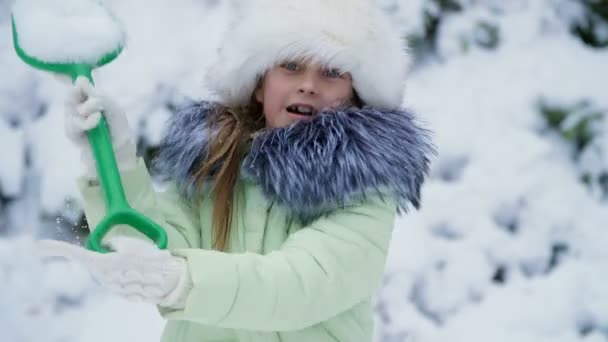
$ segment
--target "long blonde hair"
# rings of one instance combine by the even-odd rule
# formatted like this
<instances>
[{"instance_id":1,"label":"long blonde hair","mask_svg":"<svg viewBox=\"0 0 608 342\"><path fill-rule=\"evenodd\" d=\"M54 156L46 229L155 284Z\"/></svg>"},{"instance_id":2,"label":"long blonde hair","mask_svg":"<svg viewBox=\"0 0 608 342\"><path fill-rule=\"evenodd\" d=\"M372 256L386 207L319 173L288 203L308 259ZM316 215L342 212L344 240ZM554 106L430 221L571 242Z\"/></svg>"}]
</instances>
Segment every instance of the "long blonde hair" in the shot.
<instances>
[{"instance_id":1,"label":"long blonde hair","mask_svg":"<svg viewBox=\"0 0 608 342\"><path fill-rule=\"evenodd\" d=\"M265 128L265 120L261 104L252 97L249 106L237 108L221 108L209 116L208 121L209 135L208 156L201 168L195 172L195 176L197 193L194 208L198 216L206 179L215 166L222 165L214 176L210 193L213 200L212 227L213 237L213 249L221 251L227 251L235 199L235 190L239 177L241 162L244 156L248 142L253 134Z\"/></svg>"}]
</instances>

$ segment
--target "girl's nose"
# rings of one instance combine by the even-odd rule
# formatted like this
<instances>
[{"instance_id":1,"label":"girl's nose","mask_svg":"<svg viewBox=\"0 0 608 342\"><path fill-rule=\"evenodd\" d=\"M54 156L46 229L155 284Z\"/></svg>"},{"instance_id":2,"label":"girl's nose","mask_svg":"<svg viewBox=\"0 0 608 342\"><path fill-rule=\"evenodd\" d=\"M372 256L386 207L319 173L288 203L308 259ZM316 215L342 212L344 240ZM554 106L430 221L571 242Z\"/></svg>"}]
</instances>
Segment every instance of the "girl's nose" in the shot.
<instances>
[{"instance_id":1,"label":"girl's nose","mask_svg":"<svg viewBox=\"0 0 608 342\"><path fill-rule=\"evenodd\" d=\"M307 74L303 75L302 79L299 85L298 91L301 93L313 95L318 93L318 83L316 78L314 74L312 73L305 73Z\"/></svg>"}]
</instances>

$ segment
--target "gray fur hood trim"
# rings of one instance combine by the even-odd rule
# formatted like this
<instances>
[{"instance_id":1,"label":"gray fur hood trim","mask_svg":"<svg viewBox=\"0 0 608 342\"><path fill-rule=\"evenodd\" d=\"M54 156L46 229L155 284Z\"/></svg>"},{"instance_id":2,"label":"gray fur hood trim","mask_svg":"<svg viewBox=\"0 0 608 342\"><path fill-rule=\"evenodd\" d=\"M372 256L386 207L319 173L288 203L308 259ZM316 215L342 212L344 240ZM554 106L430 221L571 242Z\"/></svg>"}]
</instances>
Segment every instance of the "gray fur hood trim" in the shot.
<instances>
[{"instance_id":1,"label":"gray fur hood trim","mask_svg":"<svg viewBox=\"0 0 608 342\"><path fill-rule=\"evenodd\" d=\"M430 139L431 132L417 124L414 115L406 110L385 111L369 107L359 108L351 107L324 111L310 120L296 122L290 126L266 130L255 136L241 166L241 177L260 185L266 196L287 208L294 217L305 223L336 209L362 202L370 195L391 196L397 203L397 211L407 211L409 203L418 209L420 205L420 189L429 170L431 154L437 153ZM194 198L194 174L207 156L208 132L207 117L220 106L210 102L200 102L185 108L172 117L167 133L161 144L159 153L153 164L156 172L175 181L182 194L189 199Z\"/></svg>"}]
</instances>

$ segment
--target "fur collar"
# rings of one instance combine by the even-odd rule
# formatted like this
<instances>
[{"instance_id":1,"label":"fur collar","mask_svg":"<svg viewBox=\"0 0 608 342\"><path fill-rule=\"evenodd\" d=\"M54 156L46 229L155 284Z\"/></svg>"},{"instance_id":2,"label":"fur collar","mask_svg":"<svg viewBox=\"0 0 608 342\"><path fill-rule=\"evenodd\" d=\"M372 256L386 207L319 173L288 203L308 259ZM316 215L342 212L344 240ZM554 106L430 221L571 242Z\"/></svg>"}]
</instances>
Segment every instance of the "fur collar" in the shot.
<instances>
[{"instance_id":1,"label":"fur collar","mask_svg":"<svg viewBox=\"0 0 608 342\"><path fill-rule=\"evenodd\" d=\"M300 121L292 125L263 131L254 137L249 151L241 164L241 178L259 184L267 197L288 208L292 215L304 222L309 222L323 214L348 205L355 204L374 194L393 197L396 201L398 211L407 211L409 203L418 209L420 205L420 188L429 171L430 155L437 153L430 139L430 132L417 124L413 114L405 110L384 111L370 107L358 108L353 107L324 111L311 120ZM175 181L183 196L191 200L194 193L194 174L207 154L208 136L207 116L215 110L221 108L217 103L199 102L185 108L172 117L167 133L161 144L159 153L154 162L155 171Z\"/></svg>"}]
</instances>

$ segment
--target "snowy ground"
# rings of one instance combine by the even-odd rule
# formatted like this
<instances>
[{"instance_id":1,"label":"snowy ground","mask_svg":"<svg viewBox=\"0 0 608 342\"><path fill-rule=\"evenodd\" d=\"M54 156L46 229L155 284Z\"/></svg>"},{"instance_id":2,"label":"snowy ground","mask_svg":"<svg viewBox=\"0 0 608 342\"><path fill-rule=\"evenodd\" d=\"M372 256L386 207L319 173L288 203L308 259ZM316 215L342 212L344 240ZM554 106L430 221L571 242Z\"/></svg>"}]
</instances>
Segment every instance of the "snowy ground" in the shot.
<instances>
[{"instance_id":1,"label":"snowy ground","mask_svg":"<svg viewBox=\"0 0 608 342\"><path fill-rule=\"evenodd\" d=\"M608 99L604 84L608 77L608 50L590 49L565 32L548 5L560 0L511 1L504 16L498 18L481 10L470 12L473 17L490 18L500 25L504 40L497 50L470 49L463 54L457 39L474 18L453 19L444 24L439 43L440 59L426 60L413 71L403 103L415 110L434 132L440 156L434 161L432 176L423 189L423 209L398 219L386 268L385 284L377 295L376 341L541 341L608 341L608 248L608 207L579 180L579 169L607 165L608 155L603 151L593 165L572 162L572 147L548 128L537 110L539 101L569 105L584 99L608 113ZM102 292L79 266L57 262L43 265L32 255L31 236L58 236L61 224L40 225L35 214L67 217L79 211L78 196L74 182L80 171L77 152L63 136L61 103L65 89L57 81L26 68L13 54L9 39L0 39L0 146L5 146L0 161L0 189L3 196L16 198L0 206L0 225L10 228L0 240L0 326L3 341L156 341L164 324L154 307L123 302ZM230 2L174 0L170 6L160 0L142 1L106 0L119 18L125 22L129 46L119 59L96 74L97 84L126 108L133 131L152 145L158 142L168 110L159 104L184 97L201 98L206 95L201 82L204 69L211 61L230 8ZM5 2L0 0L0 37L10 37ZM408 29L415 30L420 20L411 20ZM419 10L421 1L415 1L408 10ZM598 133L608 137L606 126Z\"/></svg>"},{"instance_id":2,"label":"snowy ground","mask_svg":"<svg viewBox=\"0 0 608 342\"><path fill-rule=\"evenodd\" d=\"M162 331L163 322L154 306L127 302L115 297L106 295L90 278L86 270L78 264L68 263L63 260L48 260L43 264L35 254L33 247L33 241L29 236L8 240L0 240L0 268L2 269L0 298L3 305L0 315L2 322L2 341L12 342L31 341L84 341L88 342L105 341L157 341Z\"/></svg>"}]
</instances>

